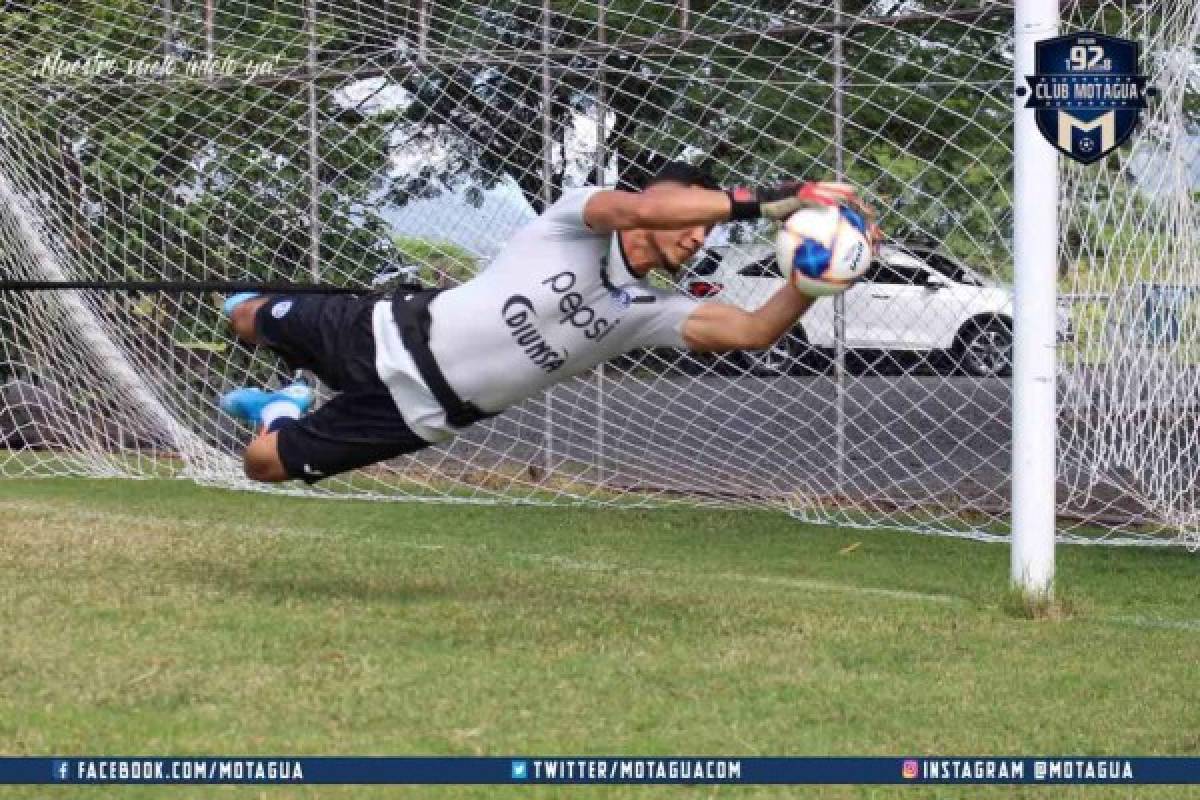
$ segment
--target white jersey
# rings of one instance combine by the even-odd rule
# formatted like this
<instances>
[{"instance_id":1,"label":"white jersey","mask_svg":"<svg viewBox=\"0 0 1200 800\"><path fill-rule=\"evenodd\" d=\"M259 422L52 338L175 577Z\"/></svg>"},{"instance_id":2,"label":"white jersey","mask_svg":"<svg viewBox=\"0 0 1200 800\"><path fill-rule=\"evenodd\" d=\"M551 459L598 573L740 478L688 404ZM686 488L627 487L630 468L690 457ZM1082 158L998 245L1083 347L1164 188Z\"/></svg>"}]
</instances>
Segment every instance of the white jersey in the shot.
<instances>
[{"instance_id":1,"label":"white jersey","mask_svg":"<svg viewBox=\"0 0 1200 800\"><path fill-rule=\"evenodd\" d=\"M594 232L583 221L583 207L598 188L569 191L543 214L516 233L494 262L474 279L438 295L431 304L430 348L450 385L462 399L487 412L498 412L552 385L637 347L683 347L683 324L698 302L684 295L651 287L631 274L616 234ZM446 423L444 412L422 379L398 332L388 300L376 304L373 317L377 371L411 430L431 442L445 441L457 431Z\"/></svg>"}]
</instances>

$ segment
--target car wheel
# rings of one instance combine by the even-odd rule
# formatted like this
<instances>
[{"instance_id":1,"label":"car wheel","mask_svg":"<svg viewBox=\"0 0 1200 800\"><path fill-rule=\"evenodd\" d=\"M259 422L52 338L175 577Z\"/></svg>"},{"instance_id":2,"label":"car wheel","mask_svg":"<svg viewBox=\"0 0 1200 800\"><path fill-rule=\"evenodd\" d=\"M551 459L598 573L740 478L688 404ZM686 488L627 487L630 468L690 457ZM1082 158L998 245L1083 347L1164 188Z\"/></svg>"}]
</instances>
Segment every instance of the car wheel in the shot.
<instances>
[{"instance_id":1,"label":"car wheel","mask_svg":"<svg viewBox=\"0 0 1200 800\"><path fill-rule=\"evenodd\" d=\"M1012 365L1013 338L1010 325L999 321L992 321L981 324L971 324L960 333L955 354L959 369L965 374L978 377L999 377L1011 375Z\"/></svg>"}]
</instances>

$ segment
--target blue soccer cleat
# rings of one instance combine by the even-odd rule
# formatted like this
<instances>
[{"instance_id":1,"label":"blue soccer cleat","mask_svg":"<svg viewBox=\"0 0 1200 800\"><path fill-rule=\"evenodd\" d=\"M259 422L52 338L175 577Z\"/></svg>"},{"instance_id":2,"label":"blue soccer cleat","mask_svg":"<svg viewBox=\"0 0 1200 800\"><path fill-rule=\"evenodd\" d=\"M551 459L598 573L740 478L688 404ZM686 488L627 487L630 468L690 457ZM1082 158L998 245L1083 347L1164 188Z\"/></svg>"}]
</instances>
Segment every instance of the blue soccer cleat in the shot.
<instances>
[{"instance_id":1,"label":"blue soccer cleat","mask_svg":"<svg viewBox=\"0 0 1200 800\"><path fill-rule=\"evenodd\" d=\"M249 300L263 296L258 292L247 291L238 293L231 296L226 299L223 305L223 312L226 317L232 317L233 312L236 307Z\"/></svg>"},{"instance_id":2,"label":"blue soccer cleat","mask_svg":"<svg viewBox=\"0 0 1200 800\"><path fill-rule=\"evenodd\" d=\"M221 409L232 416L257 424L261 423L261 415L264 408L272 403L282 401L294 405L300 414L306 413L312 405L314 397L313 389L303 383L297 382L275 391L267 391L259 388L245 387L232 390L221 397L220 402Z\"/></svg>"}]
</instances>

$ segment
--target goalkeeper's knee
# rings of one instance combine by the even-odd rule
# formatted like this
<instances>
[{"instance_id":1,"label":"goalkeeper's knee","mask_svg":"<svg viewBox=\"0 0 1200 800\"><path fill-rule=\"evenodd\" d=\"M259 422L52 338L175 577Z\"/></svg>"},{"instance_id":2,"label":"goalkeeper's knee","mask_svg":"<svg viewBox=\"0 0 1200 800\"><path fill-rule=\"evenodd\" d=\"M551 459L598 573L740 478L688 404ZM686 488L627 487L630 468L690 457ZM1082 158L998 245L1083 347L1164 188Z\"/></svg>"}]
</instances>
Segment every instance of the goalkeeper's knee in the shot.
<instances>
[{"instance_id":1,"label":"goalkeeper's knee","mask_svg":"<svg viewBox=\"0 0 1200 800\"><path fill-rule=\"evenodd\" d=\"M290 479L278 453L278 437L276 433L266 433L255 438L246 448L243 455L244 474L250 480L269 483L286 481Z\"/></svg>"},{"instance_id":2,"label":"goalkeeper's knee","mask_svg":"<svg viewBox=\"0 0 1200 800\"><path fill-rule=\"evenodd\" d=\"M226 311L232 328L237 338L249 344L257 344L257 335L256 316L259 309L268 299L260 296L246 298L240 302L231 305L227 303ZM236 295L231 300L237 299Z\"/></svg>"}]
</instances>

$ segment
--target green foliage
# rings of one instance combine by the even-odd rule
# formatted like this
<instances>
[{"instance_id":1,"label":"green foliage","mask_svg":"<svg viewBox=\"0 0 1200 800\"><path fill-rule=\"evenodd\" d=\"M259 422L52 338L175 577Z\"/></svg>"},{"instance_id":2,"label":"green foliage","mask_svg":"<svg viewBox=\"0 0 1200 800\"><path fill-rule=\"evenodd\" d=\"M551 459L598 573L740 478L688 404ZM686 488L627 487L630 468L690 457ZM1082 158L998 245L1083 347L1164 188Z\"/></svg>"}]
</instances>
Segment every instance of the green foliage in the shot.
<instances>
[{"instance_id":1,"label":"green foliage","mask_svg":"<svg viewBox=\"0 0 1200 800\"><path fill-rule=\"evenodd\" d=\"M588 174L592 163L543 162L542 124L545 117L552 140L560 145L576 114L595 115L600 87L609 117L606 145L623 184L636 185L664 158L681 156L707 164L724 183L766 181L789 177L831 178L835 161L831 9L812 7L797 15L792 4L775 0L693 3L701 51L673 44L571 58L564 71L556 60L548 102L542 95L540 60L540 9L532 4L501 13L493 9L474 11L454 3L441 7L431 29L463 48L462 36L477 36L490 49L509 49L514 53L504 66L457 63L411 73L402 84L416 99L403 113L416 141L452 152L455 157L415 170L395 198L400 201L467 186L489 187L514 176L532 207L543 207L543 174L550 174L550 197L558 196L567 170ZM915 32L880 24L856 26L845 38L845 131L842 149L848 175L880 205L889 234L933 239L985 271L997 272L1009 259L1011 140L1004 19L993 15L973 24L927 23ZM677 35L678 9L671 4L651 6L629 0L607 3L606 41L637 44ZM598 34L593 11L555 1L550 46L555 50L593 44ZM907 2L844 2L846 18L911 14ZM704 35L727 36L734 31L741 39L715 44ZM792 24L791 34L775 34L781 24Z\"/></svg>"},{"instance_id":2,"label":"green foliage","mask_svg":"<svg viewBox=\"0 0 1200 800\"><path fill-rule=\"evenodd\" d=\"M705 162L724 183L832 177L839 152L834 137L833 8L809 3L800 14L791 0L693 0L692 42L653 43L679 36L677 6L624 0L606 2L605 40L626 45L599 55L594 46L600 35L595 5L552 0L549 45L554 55L549 98L543 96L540 4L480 5L452 0L431 5L429 48L506 54L503 59L438 58L418 69L401 59L387 77L411 102L369 114L337 102L330 83L319 88L318 273L359 282L376 273L393 254L390 232L376 209L456 190L478 198L483 190L514 179L534 210L559 194L569 174L591 174L591 153L567 162L564 145L579 115L596 115L601 91L608 118L606 147L624 185L635 185L665 157ZM49 187L44 208L108 276L305 279L312 274L308 98L303 84L231 82L216 88L194 79L121 85L117 79L35 79L36 66L51 52L68 61L100 54L121 60L161 54L165 33L158 10L135 0L72 2L54 0L0 15L0 37L8 48L0 66L0 114L25 157L16 159L29 186ZM844 137L840 150L846 173L879 206L885 231L898 238L927 238L987 273L1007 278L1011 216L1011 102L1008 94L1008 18L994 14L971 22L923 22L919 27L859 24L844 34ZM416 26L389 0L373 11L353 0L329 0L320 4L317 33L321 64L352 69L385 65L397 47L416 51ZM303 64L308 44L302 3L270 4L224 0L216 4L220 54L244 60L276 59L283 69ZM194 55L202 48L202 0L176 0L174 42ZM909 15L914 4L897 0L843 0L845 19ZM396 176L395 151L440 153ZM1075 231L1095 241L1116 241L1113 231ZM545 164L544 123L558 154ZM955 0L942 10L980 7L974 0ZM1200 108L1191 100L1186 113L1200 125ZM1110 8L1097 24L1119 25Z\"/></svg>"},{"instance_id":3,"label":"green foliage","mask_svg":"<svg viewBox=\"0 0 1200 800\"><path fill-rule=\"evenodd\" d=\"M11 50L3 64L10 80L0 81L4 119L29 157L16 159L29 184L53 187L43 212L57 217L63 229L76 228L92 262L103 274L133 278L307 280L312 271L308 93L294 85L230 81L218 88L181 72L161 85L147 79L131 81L124 76L45 78L35 70L44 54L61 52L64 62L99 55L119 60L161 57L164 32L145 3L46 3L29 12L0 16ZM387 151L381 146L390 117L347 113L324 87L317 94L319 105L318 273L365 282L385 263L389 248L384 220L362 203L386 181ZM299 62L307 47L301 3L262 8L250 3L219 3L220 13L238 21L226 27L221 55L246 61ZM196 30L175 31L177 46L197 52ZM180 21L201 19L194 9L177 8ZM202 313L195 318L199 330L212 325ZM321 36L328 42L337 33L322 25Z\"/></svg>"},{"instance_id":4,"label":"green foliage","mask_svg":"<svg viewBox=\"0 0 1200 800\"><path fill-rule=\"evenodd\" d=\"M392 237L395 248L405 262L418 268L419 283L434 286L452 286L467 281L478 272L478 259L464 248L443 240L434 240L396 235Z\"/></svg>"}]
</instances>

